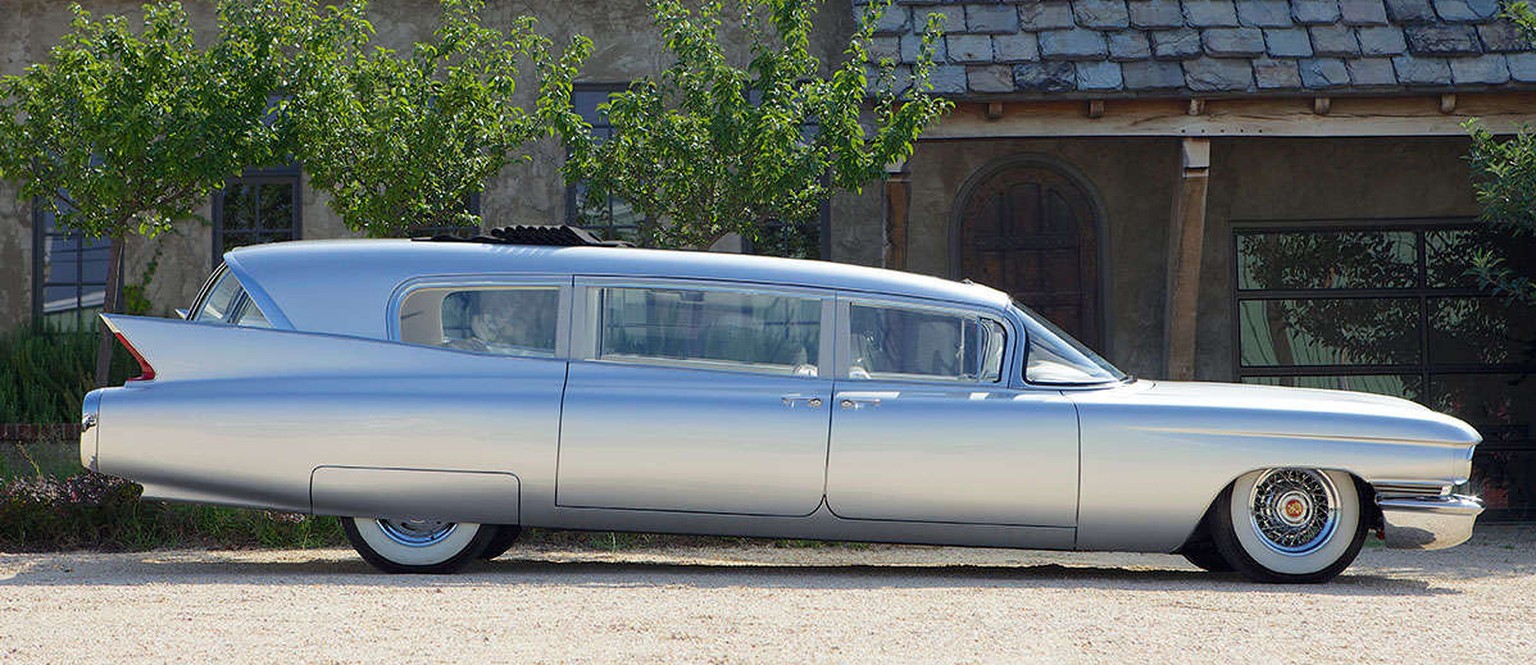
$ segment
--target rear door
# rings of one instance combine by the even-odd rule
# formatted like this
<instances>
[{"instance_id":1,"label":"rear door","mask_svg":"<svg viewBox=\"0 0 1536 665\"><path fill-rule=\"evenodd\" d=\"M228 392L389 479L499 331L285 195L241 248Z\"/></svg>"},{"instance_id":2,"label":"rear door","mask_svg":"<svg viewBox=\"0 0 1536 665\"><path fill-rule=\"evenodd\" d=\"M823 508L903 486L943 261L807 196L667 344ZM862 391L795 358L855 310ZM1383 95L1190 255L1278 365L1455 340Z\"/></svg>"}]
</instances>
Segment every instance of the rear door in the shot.
<instances>
[{"instance_id":1,"label":"rear door","mask_svg":"<svg viewBox=\"0 0 1536 665\"><path fill-rule=\"evenodd\" d=\"M830 367L832 296L825 292L664 280L644 282L588 279L577 281L583 301L573 325L578 332L565 393L557 481L557 502L559 506L789 516L809 515L819 507L823 496L832 383L823 368Z\"/></svg>"},{"instance_id":2,"label":"rear door","mask_svg":"<svg viewBox=\"0 0 1536 665\"><path fill-rule=\"evenodd\" d=\"M844 358L835 384L827 490L828 505L840 518L1040 526L1074 526L1078 475L1078 427L1075 408L1059 391L1028 388L1014 381L1018 330L1003 315L912 300L888 300L841 294L839 338Z\"/></svg>"}]
</instances>

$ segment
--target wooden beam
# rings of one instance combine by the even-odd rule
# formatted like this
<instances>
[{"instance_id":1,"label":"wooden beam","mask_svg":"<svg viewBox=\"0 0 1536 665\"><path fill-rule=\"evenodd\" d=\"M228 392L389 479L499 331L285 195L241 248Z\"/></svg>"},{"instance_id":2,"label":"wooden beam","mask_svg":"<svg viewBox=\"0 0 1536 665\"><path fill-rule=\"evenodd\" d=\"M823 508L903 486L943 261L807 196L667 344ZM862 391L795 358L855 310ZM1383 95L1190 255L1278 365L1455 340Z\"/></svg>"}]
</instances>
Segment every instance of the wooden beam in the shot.
<instances>
[{"instance_id":1,"label":"wooden beam","mask_svg":"<svg viewBox=\"0 0 1536 665\"><path fill-rule=\"evenodd\" d=\"M1496 134L1512 134L1523 124L1536 124L1536 93L1458 93L1452 113L1442 113L1440 95L1384 98L1330 97L1328 115L1316 115L1313 98L1201 100L1113 100L1115 113L1092 119L1083 114L1083 101L1009 101L1009 115L995 121L986 117L986 103L961 102L949 116L923 134L923 140L990 138L1157 136L1173 137L1196 136L1353 137L1390 136L1467 136L1461 123L1475 117ZM1205 107L1191 116L1197 101Z\"/></svg>"},{"instance_id":2,"label":"wooden beam","mask_svg":"<svg viewBox=\"0 0 1536 665\"><path fill-rule=\"evenodd\" d=\"M1194 378L1199 292L1210 163L1210 140L1206 138L1185 138L1181 145L1181 164L1170 216L1168 275L1165 312L1165 377L1171 380L1190 380Z\"/></svg>"},{"instance_id":3,"label":"wooden beam","mask_svg":"<svg viewBox=\"0 0 1536 665\"><path fill-rule=\"evenodd\" d=\"M1001 102L989 102L987 105L987 117L992 120L996 120L1002 118L1005 111L1004 104Z\"/></svg>"},{"instance_id":4,"label":"wooden beam","mask_svg":"<svg viewBox=\"0 0 1536 665\"><path fill-rule=\"evenodd\" d=\"M907 229L911 190L911 176L906 162L887 165L887 176L884 186L884 248L883 267L891 269L902 270L906 268L907 244Z\"/></svg>"},{"instance_id":5,"label":"wooden beam","mask_svg":"<svg viewBox=\"0 0 1536 665\"><path fill-rule=\"evenodd\" d=\"M1326 96L1321 96L1313 98L1313 112L1318 115L1326 115L1330 112L1332 104L1331 98Z\"/></svg>"},{"instance_id":6,"label":"wooden beam","mask_svg":"<svg viewBox=\"0 0 1536 665\"><path fill-rule=\"evenodd\" d=\"M1096 119L1102 117L1104 113L1104 100L1091 100L1088 102L1087 117L1091 119Z\"/></svg>"},{"instance_id":7,"label":"wooden beam","mask_svg":"<svg viewBox=\"0 0 1536 665\"><path fill-rule=\"evenodd\" d=\"M1199 98L1193 98L1188 101L1188 106L1186 110L1186 115L1195 116L1204 115L1206 106L1206 100Z\"/></svg>"},{"instance_id":8,"label":"wooden beam","mask_svg":"<svg viewBox=\"0 0 1536 665\"><path fill-rule=\"evenodd\" d=\"M1457 96L1453 93L1448 93L1440 95L1440 112L1443 114L1450 114L1455 111L1457 103Z\"/></svg>"}]
</instances>

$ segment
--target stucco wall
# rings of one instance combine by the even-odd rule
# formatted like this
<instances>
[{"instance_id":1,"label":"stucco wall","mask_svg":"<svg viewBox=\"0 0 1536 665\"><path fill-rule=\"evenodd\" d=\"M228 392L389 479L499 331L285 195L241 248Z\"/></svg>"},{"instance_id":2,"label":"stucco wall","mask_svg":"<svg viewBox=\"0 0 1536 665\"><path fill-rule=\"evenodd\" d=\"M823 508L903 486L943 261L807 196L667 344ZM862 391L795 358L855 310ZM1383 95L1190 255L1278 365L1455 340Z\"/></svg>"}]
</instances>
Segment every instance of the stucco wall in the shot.
<instances>
[{"instance_id":1,"label":"stucco wall","mask_svg":"<svg viewBox=\"0 0 1536 665\"><path fill-rule=\"evenodd\" d=\"M1476 217L1478 211L1464 158L1470 143L1462 138L1388 139L1278 139L1213 141L1197 337L1197 379L1230 380L1237 374L1233 363L1232 260L1232 223L1283 221L1357 221L1427 218Z\"/></svg>"},{"instance_id":2,"label":"stucco wall","mask_svg":"<svg viewBox=\"0 0 1536 665\"><path fill-rule=\"evenodd\" d=\"M1022 155L1038 156L1079 177L1102 211L1099 230L1101 306L1105 314L1107 356L1128 371L1144 375L1161 372L1165 249L1168 217L1178 156L1178 142L1172 139L1012 139L922 142L911 161L912 195L907 247L909 270L948 277L963 277L952 264L951 229L957 196L968 179L994 162Z\"/></svg>"}]
</instances>

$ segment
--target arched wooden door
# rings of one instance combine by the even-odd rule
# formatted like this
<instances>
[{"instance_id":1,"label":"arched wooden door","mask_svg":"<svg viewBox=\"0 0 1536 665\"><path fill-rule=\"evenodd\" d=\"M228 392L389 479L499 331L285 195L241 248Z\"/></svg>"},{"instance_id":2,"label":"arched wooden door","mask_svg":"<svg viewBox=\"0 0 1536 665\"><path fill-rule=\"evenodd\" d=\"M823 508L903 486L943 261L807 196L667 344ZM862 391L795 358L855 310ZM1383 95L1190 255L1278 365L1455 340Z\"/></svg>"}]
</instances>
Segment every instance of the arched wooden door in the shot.
<instances>
[{"instance_id":1,"label":"arched wooden door","mask_svg":"<svg viewBox=\"0 0 1536 665\"><path fill-rule=\"evenodd\" d=\"M1096 229L1094 209L1084 188L1062 172L1040 164L1018 164L993 171L962 193L959 210L957 246L959 275L1007 292L1090 346L1100 348Z\"/></svg>"}]
</instances>

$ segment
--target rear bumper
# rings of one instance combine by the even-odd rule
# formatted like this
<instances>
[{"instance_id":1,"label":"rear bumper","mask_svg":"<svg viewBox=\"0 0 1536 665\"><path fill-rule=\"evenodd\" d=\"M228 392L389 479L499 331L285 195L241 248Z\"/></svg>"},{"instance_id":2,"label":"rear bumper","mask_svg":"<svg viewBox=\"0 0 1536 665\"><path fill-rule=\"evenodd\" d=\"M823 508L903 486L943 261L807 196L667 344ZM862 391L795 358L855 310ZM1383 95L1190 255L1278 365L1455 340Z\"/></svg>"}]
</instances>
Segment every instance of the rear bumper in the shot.
<instances>
[{"instance_id":1,"label":"rear bumper","mask_svg":"<svg viewBox=\"0 0 1536 665\"><path fill-rule=\"evenodd\" d=\"M1470 538L1477 516L1484 510L1481 501L1476 497L1461 495L1446 495L1433 497L1389 498L1378 501L1383 517L1386 546L1390 548L1428 550L1449 548L1461 544Z\"/></svg>"}]
</instances>

